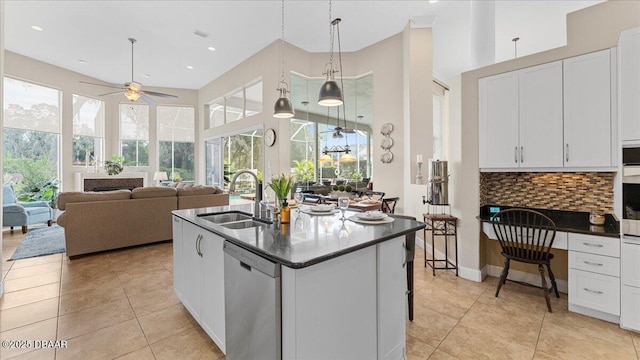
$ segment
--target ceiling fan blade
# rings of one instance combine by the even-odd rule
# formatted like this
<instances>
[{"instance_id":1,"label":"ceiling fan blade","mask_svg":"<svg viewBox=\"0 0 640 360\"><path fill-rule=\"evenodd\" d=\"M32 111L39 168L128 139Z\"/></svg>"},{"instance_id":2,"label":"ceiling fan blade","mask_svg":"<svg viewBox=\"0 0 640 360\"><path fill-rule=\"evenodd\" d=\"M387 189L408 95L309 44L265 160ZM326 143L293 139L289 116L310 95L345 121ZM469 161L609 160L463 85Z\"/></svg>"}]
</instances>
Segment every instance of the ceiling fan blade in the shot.
<instances>
[{"instance_id":1,"label":"ceiling fan blade","mask_svg":"<svg viewBox=\"0 0 640 360\"><path fill-rule=\"evenodd\" d=\"M148 95L162 97L173 98L177 99L179 97L175 95L174 95L156 92L144 90L141 90L138 92Z\"/></svg>"},{"instance_id":2,"label":"ceiling fan blade","mask_svg":"<svg viewBox=\"0 0 640 360\"><path fill-rule=\"evenodd\" d=\"M143 91L139 91L138 93L140 94L142 100L143 100L150 105L155 105L156 103L155 101L146 95Z\"/></svg>"},{"instance_id":3,"label":"ceiling fan blade","mask_svg":"<svg viewBox=\"0 0 640 360\"><path fill-rule=\"evenodd\" d=\"M92 85L107 87L119 89L124 89L120 86L110 85L95 83L83 81L79 81L80 83Z\"/></svg>"},{"instance_id":4,"label":"ceiling fan blade","mask_svg":"<svg viewBox=\"0 0 640 360\"><path fill-rule=\"evenodd\" d=\"M351 129L342 128L341 130L342 132L351 134L355 133L355 130Z\"/></svg>"},{"instance_id":5,"label":"ceiling fan blade","mask_svg":"<svg viewBox=\"0 0 640 360\"><path fill-rule=\"evenodd\" d=\"M122 94L123 92L122 90L118 90L120 91L111 92L103 94L97 95L100 96L108 96L118 94Z\"/></svg>"}]
</instances>

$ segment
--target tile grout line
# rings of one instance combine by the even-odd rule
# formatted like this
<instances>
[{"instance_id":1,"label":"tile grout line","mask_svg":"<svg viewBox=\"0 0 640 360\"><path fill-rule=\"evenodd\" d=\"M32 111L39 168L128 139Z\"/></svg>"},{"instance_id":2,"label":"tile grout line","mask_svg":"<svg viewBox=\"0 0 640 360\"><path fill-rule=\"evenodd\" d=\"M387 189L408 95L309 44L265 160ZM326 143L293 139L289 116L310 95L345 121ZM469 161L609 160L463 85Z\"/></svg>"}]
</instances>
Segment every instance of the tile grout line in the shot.
<instances>
[{"instance_id":1,"label":"tile grout line","mask_svg":"<svg viewBox=\"0 0 640 360\"><path fill-rule=\"evenodd\" d=\"M542 320L540 324L540 328L536 342L534 349L534 352L532 356L532 360L534 359L537 351L538 344L540 339L544 324L545 319L546 319L547 312L545 309L545 314L544 312L543 316Z\"/></svg>"}]
</instances>

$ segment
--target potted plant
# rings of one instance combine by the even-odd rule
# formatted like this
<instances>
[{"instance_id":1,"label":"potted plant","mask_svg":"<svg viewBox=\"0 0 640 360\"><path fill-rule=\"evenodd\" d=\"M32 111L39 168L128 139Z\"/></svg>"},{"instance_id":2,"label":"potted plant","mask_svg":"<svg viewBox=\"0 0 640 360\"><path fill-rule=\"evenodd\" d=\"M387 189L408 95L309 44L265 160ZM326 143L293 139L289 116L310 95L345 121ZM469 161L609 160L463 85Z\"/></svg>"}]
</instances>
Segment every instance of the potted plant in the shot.
<instances>
[{"instance_id":1,"label":"potted plant","mask_svg":"<svg viewBox=\"0 0 640 360\"><path fill-rule=\"evenodd\" d=\"M59 183L57 179L52 179L40 183L33 187L29 189L24 193L17 197L17 200L21 202L25 202L44 201L48 202L51 208L57 208L57 202L59 186Z\"/></svg>"},{"instance_id":2,"label":"potted plant","mask_svg":"<svg viewBox=\"0 0 640 360\"><path fill-rule=\"evenodd\" d=\"M281 222L284 223L289 223L290 210L287 202L287 198L294 182L295 177L292 175L286 177L283 172L278 178L272 178L271 182L268 185L274 192L277 198L278 198L278 202L281 206L280 212Z\"/></svg>"},{"instance_id":3,"label":"potted plant","mask_svg":"<svg viewBox=\"0 0 640 360\"><path fill-rule=\"evenodd\" d=\"M104 165L106 172L107 170L108 175L116 175L123 171L123 169L124 157L116 154L113 154L110 160L105 160L105 165Z\"/></svg>"}]
</instances>

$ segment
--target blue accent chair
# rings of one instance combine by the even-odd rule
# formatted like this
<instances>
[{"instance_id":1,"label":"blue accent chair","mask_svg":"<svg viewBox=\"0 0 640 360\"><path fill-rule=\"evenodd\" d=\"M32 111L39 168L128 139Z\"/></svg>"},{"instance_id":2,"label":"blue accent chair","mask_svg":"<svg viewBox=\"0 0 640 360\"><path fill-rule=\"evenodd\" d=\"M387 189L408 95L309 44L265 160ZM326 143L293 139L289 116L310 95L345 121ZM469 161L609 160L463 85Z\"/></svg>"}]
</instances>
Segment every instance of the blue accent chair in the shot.
<instances>
[{"instance_id":1,"label":"blue accent chair","mask_svg":"<svg viewBox=\"0 0 640 360\"><path fill-rule=\"evenodd\" d=\"M14 226L21 226L23 234L27 233L27 226L38 223L46 222L48 226L51 226L53 217L53 212L47 201L39 201L24 203L18 203L12 185L3 185L3 226L10 226L12 231Z\"/></svg>"}]
</instances>

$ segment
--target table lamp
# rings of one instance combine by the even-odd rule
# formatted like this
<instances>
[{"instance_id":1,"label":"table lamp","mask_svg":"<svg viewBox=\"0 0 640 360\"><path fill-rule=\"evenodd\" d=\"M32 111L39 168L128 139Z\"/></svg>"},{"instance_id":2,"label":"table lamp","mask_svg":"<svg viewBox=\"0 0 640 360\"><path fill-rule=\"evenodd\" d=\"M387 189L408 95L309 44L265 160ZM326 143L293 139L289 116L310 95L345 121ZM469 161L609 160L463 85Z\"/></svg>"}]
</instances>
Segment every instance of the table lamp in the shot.
<instances>
[{"instance_id":1,"label":"table lamp","mask_svg":"<svg viewBox=\"0 0 640 360\"><path fill-rule=\"evenodd\" d=\"M157 181L157 186L161 186L161 181L165 181L168 180L168 176L166 172L162 171L156 171L154 174L153 180L156 181Z\"/></svg>"}]
</instances>

